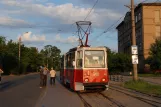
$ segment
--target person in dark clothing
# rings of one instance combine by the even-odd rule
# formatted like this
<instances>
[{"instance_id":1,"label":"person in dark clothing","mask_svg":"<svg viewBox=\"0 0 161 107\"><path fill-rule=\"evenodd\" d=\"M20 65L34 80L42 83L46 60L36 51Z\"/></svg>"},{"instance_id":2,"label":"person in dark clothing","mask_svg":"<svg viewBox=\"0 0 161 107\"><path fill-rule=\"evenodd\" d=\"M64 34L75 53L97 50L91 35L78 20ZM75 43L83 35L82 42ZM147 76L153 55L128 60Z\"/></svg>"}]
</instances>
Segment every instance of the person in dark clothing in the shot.
<instances>
[{"instance_id":1,"label":"person in dark clothing","mask_svg":"<svg viewBox=\"0 0 161 107\"><path fill-rule=\"evenodd\" d=\"M1 75L3 72L0 68L0 84L1 82L1 77L2 79Z\"/></svg>"},{"instance_id":2,"label":"person in dark clothing","mask_svg":"<svg viewBox=\"0 0 161 107\"><path fill-rule=\"evenodd\" d=\"M46 86L47 82L47 78L48 70L46 67L44 67L43 72L43 86Z\"/></svg>"},{"instance_id":3,"label":"person in dark clothing","mask_svg":"<svg viewBox=\"0 0 161 107\"><path fill-rule=\"evenodd\" d=\"M39 71L40 69L40 88L42 88L43 84L43 77L44 79L43 71L43 67L41 65Z\"/></svg>"}]
</instances>

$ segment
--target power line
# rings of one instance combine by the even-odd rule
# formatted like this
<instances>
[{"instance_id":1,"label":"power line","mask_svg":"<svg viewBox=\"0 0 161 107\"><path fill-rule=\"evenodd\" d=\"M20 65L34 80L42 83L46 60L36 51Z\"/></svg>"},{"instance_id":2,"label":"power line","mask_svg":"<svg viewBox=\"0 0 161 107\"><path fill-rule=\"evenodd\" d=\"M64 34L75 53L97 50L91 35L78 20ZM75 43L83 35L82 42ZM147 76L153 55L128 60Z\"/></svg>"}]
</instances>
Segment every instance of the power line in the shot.
<instances>
[{"instance_id":1,"label":"power line","mask_svg":"<svg viewBox=\"0 0 161 107\"><path fill-rule=\"evenodd\" d=\"M115 22L111 25L104 31L99 35L94 38L94 40L97 40L98 38L99 37L106 33L110 31L114 28L116 27L114 25L118 23L125 15L123 15L122 17L121 17ZM138 3L141 4L139 3L144 3L150 0L146 0L145 1ZM154 1L156 2L152 2L155 3L159 1L159 0ZM126 14L128 12L124 13ZM147 7L149 7L148 5Z\"/></svg>"},{"instance_id":2,"label":"power line","mask_svg":"<svg viewBox=\"0 0 161 107\"><path fill-rule=\"evenodd\" d=\"M92 11L98 2L98 0L96 0L96 1L93 6L88 13L84 20L85 21Z\"/></svg>"},{"instance_id":3,"label":"power line","mask_svg":"<svg viewBox=\"0 0 161 107\"><path fill-rule=\"evenodd\" d=\"M111 25L104 31L99 35L94 38L95 41L98 37L99 37L103 35L103 34L108 32L114 28L115 26L114 25L118 23L124 16L124 15L121 17Z\"/></svg>"}]
</instances>

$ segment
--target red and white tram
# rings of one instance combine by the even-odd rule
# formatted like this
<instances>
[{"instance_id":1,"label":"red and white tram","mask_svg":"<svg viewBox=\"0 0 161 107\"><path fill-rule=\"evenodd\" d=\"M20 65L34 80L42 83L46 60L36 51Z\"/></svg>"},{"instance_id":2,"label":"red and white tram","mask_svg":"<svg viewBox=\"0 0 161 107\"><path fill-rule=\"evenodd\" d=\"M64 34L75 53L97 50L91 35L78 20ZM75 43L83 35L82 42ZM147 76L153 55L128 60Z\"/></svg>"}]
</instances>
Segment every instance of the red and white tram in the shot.
<instances>
[{"instance_id":1,"label":"red and white tram","mask_svg":"<svg viewBox=\"0 0 161 107\"><path fill-rule=\"evenodd\" d=\"M84 91L94 89L99 89L108 90L109 82L109 77L107 63L107 51L106 47L79 47L71 49L62 57L61 61L61 65L60 78L61 82L66 85L69 85L72 90L77 91Z\"/></svg>"},{"instance_id":2,"label":"red and white tram","mask_svg":"<svg viewBox=\"0 0 161 107\"><path fill-rule=\"evenodd\" d=\"M61 60L61 64L60 79L63 84L69 85L69 87L75 91L84 91L94 89L99 89L108 90L109 82L109 77L107 63L107 48L105 47L89 47L91 46L87 45L88 41L88 37L90 33L91 24L93 24L89 21L78 21L76 23L78 30L78 35L80 44L78 47L71 49L63 56ZM83 43L83 39L86 35L86 40L84 44ZM82 28L87 28L86 30ZM81 32L84 32L84 35L82 35L83 33Z\"/></svg>"}]
</instances>

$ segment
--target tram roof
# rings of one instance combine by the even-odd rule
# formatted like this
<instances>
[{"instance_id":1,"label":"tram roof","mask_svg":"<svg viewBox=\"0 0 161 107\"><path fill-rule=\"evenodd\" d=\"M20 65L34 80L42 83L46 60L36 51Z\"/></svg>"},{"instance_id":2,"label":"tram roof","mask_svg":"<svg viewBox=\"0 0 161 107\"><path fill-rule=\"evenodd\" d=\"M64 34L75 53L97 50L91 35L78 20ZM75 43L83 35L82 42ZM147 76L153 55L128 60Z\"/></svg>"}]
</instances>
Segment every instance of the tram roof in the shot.
<instances>
[{"instance_id":1,"label":"tram roof","mask_svg":"<svg viewBox=\"0 0 161 107\"><path fill-rule=\"evenodd\" d=\"M94 50L99 50L106 49L108 48L104 46L100 46L98 47L75 47L70 49L67 53L68 53L79 50L87 50L85 49Z\"/></svg>"}]
</instances>

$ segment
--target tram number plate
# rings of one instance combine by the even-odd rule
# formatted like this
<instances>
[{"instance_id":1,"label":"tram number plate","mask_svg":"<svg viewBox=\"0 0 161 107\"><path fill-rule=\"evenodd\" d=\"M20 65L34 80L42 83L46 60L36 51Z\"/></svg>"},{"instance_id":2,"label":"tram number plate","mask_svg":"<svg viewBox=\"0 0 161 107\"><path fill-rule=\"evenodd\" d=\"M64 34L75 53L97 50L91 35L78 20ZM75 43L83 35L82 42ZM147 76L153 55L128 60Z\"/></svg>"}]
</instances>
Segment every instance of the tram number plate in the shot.
<instances>
[{"instance_id":1,"label":"tram number plate","mask_svg":"<svg viewBox=\"0 0 161 107\"><path fill-rule=\"evenodd\" d=\"M93 72L93 76L99 76L99 72Z\"/></svg>"}]
</instances>

